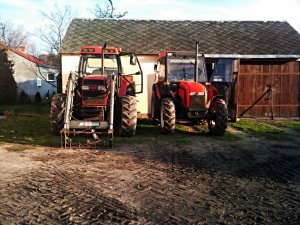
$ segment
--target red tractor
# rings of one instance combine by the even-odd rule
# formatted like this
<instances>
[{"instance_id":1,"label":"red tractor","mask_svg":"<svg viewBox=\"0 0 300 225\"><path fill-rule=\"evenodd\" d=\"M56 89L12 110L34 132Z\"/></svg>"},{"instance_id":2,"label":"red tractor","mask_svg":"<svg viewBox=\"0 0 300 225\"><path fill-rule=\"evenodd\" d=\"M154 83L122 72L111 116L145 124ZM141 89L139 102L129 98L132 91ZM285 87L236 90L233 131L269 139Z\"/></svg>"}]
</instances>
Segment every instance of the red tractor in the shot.
<instances>
[{"instance_id":1,"label":"red tractor","mask_svg":"<svg viewBox=\"0 0 300 225\"><path fill-rule=\"evenodd\" d=\"M80 48L81 55L77 72L72 72L69 77L66 90L66 94L56 94L53 98L51 106L51 127L54 134L61 134L63 147L71 146L72 142L70 135L85 134L91 134L95 139L99 139L99 136L106 132L109 138L109 147L112 147L113 141L113 132L115 131L124 136L131 136L135 134L137 121L136 99L135 95L142 92L142 71L138 59L134 53L123 53L120 48L109 47L90 46L84 46Z\"/></svg>"},{"instance_id":2,"label":"red tractor","mask_svg":"<svg viewBox=\"0 0 300 225\"><path fill-rule=\"evenodd\" d=\"M151 114L152 118L159 120L164 133L174 133L175 129L176 120L188 120L194 123L199 123L205 120L207 121L210 133L214 135L223 135L227 127L228 119L228 111L224 100L219 90L208 81L204 54L198 54L198 43L196 46L196 53L192 52L166 51L160 54L159 58L155 64L154 68L157 75L157 82L153 84L151 106Z\"/></svg>"}]
</instances>

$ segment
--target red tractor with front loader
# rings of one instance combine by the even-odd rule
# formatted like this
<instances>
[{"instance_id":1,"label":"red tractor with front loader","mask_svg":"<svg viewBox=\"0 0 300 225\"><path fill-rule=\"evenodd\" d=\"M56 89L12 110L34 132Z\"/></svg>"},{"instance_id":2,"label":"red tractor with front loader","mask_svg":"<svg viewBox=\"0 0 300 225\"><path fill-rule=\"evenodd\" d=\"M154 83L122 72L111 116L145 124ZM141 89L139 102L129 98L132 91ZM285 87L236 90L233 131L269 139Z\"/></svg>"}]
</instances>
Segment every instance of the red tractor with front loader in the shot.
<instances>
[{"instance_id":1,"label":"red tractor with front loader","mask_svg":"<svg viewBox=\"0 0 300 225\"><path fill-rule=\"evenodd\" d=\"M72 147L72 142L71 135L87 134L94 137L94 141L88 140L90 147L107 139L108 146L112 148L113 142L113 135L114 131L124 136L133 136L136 131L137 118L136 99L136 94L142 93L143 84L142 71L137 56L133 53L128 53L122 52L120 48L109 47L103 46L82 46L80 49L80 58L78 71L70 73L67 84L66 93L54 95L51 105L51 111L50 115L51 121L51 129L54 134L61 134L61 140L62 147Z\"/></svg>"},{"instance_id":2,"label":"red tractor with front loader","mask_svg":"<svg viewBox=\"0 0 300 225\"><path fill-rule=\"evenodd\" d=\"M187 120L194 124L200 123L207 120L210 133L214 135L223 135L227 127L228 119L228 111L223 96L217 88L208 81L205 58L203 53L198 54L198 43L196 46L196 52L166 51L160 54L159 58L155 64L154 68L156 73L157 81L153 86L152 90L151 109L151 117L159 121L163 132L166 133L174 133L175 129L176 121L183 120Z\"/></svg>"}]
</instances>

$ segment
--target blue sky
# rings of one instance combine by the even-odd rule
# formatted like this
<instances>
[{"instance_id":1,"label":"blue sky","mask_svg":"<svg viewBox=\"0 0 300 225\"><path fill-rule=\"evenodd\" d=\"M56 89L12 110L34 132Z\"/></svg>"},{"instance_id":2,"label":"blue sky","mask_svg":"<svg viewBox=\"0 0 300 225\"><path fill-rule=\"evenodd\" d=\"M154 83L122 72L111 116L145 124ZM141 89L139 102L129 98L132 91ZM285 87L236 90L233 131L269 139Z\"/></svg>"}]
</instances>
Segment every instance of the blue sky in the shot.
<instances>
[{"instance_id":1,"label":"blue sky","mask_svg":"<svg viewBox=\"0 0 300 225\"><path fill-rule=\"evenodd\" d=\"M300 33L300 0L210 0L161 0L157 1L153 0L113 0L116 10L122 12L129 11L125 18L130 19L156 19L179 20L183 20L187 19L192 20L272 20L288 21ZM55 3L58 5L71 5L76 12L76 17L82 18L85 17L92 18L93 16L88 9L93 7L97 3L105 1L103 0L83 0L79 1L73 0L0 0L0 19L8 20L30 32L34 33L37 28L44 24L38 11L45 11L52 8Z\"/></svg>"}]
</instances>

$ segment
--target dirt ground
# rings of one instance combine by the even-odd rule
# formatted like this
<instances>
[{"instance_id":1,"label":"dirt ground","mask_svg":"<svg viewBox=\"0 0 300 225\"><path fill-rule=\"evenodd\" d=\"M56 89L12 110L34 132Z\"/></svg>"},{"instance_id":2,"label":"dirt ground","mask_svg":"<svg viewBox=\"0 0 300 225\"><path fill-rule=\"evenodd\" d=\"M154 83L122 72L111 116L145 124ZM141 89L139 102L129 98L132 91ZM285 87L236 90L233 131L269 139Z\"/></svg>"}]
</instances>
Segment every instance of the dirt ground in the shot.
<instances>
[{"instance_id":1,"label":"dirt ground","mask_svg":"<svg viewBox=\"0 0 300 225\"><path fill-rule=\"evenodd\" d=\"M156 140L135 144L123 143L118 145L112 150L107 149L93 150L86 149L74 150L6 144L0 146L0 224L300 224L300 145L298 133L291 133L286 141L271 141L239 132L242 140L234 141L226 141L205 135L191 135L189 145L180 145L168 142L168 136L163 140Z\"/></svg>"}]
</instances>

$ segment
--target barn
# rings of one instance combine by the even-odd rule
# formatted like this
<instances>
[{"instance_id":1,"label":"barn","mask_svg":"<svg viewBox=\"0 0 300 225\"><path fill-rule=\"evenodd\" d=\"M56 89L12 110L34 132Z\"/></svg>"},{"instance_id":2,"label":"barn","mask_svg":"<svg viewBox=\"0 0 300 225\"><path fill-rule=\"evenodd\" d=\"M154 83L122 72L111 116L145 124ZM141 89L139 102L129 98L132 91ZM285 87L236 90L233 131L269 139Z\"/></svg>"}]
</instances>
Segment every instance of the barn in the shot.
<instances>
[{"instance_id":1,"label":"barn","mask_svg":"<svg viewBox=\"0 0 300 225\"><path fill-rule=\"evenodd\" d=\"M227 94L227 102L231 118L242 117L298 117L300 113L300 70L299 66L300 56L300 35L291 25L284 21L193 21L185 20L181 21L163 20L91 19L74 19L71 23L65 36L60 50L62 70L62 85L65 87L68 74L76 69L79 59L79 50L82 45L95 45L102 46L105 42L109 46L121 47L123 51L134 52L138 55L143 72L144 92L138 96L139 103L137 108L141 115L147 115L150 111L150 101L152 89L152 85L155 80L155 74L153 68L160 52L167 50L194 51L195 43L199 42L199 49L204 53L207 60L207 67L213 69L213 64L223 59L232 59L231 78ZM222 79L215 82L222 82Z\"/></svg>"}]
</instances>

